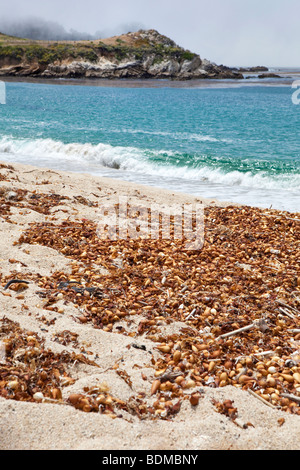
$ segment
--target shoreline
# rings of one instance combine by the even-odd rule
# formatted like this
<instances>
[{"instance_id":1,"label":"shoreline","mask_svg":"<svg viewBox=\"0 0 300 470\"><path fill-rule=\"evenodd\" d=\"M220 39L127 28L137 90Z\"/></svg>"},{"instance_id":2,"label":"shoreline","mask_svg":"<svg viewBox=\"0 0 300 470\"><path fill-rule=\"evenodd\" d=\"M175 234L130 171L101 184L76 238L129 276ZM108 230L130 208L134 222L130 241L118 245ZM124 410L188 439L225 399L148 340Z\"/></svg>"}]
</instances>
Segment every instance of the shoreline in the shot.
<instances>
[{"instance_id":1,"label":"shoreline","mask_svg":"<svg viewBox=\"0 0 300 470\"><path fill-rule=\"evenodd\" d=\"M230 205L240 205L229 201L221 201L215 198L207 198L177 191L141 184L120 179L116 179L104 176L98 176L88 172L75 172L52 169L47 167L4 161L0 160L0 164L5 165L12 165L24 177L24 184L19 186L25 188L30 183L30 179L26 175L36 174L39 175L46 175L51 178L51 174L54 179L52 183L55 191L60 193L73 192L68 182L73 180L80 190L82 194L86 197L92 192L91 187L95 188L101 186L101 190L105 192L105 195L109 200L117 190L119 195L127 195L129 198L129 202L136 203L142 192L149 202L160 203L172 202L185 203L197 202L201 203L205 206L214 205L222 207ZM89 181L88 190L85 184L86 180ZM64 189L68 184L68 190ZM47 189L49 183L44 187Z\"/></svg>"},{"instance_id":2,"label":"shoreline","mask_svg":"<svg viewBox=\"0 0 300 470\"><path fill-rule=\"evenodd\" d=\"M205 205L214 200L217 205L244 205L264 209L272 209L292 213L297 212L297 206L294 202L286 207L280 207L280 203L275 202L270 199L268 204L259 202L259 198L248 197L243 200L235 194L231 199L223 189L228 188L226 185L219 185L222 189L211 186L209 190L205 185L199 187L199 192L193 186L187 187L188 180L172 179L169 181L164 178L158 181L151 175L145 175L124 170L115 169L111 167L100 167L101 169L92 166L84 170L78 165L74 164L71 170L67 168L62 168L59 164L51 162L48 168L47 162L39 163L33 162L31 166L45 171L50 170L55 172L70 173L70 175L79 175L93 178L104 179L104 182L109 182L118 184L123 182L126 188L127 182L132 189L137 185L141 189L145 188L158 194L161 190L167 195L172 194L177 195L183 202L185 197L191 200L198 201L203 200ZM21 159L17 160L6 159L4 154L0 154L0 162L4 156L3 163L13 163L19 165L25 165ZM212 198L209 193L220 193ZM264 195L261 195L261 200L264 200Z\"/></svg>"},{"instance_id":3,"label":"shoreline","mask_svg":"<svg viewBox=\"0 0 300 470\"><path fill-rule=\"evenodd\" d=\"M114 79L84 78L51 78L11 76L0 75L0 80L9 83L17 82L22 83L48 84L59 85L90 86L132 88L164 88L164 87L185 89L194 88L215 88L263 86L291 86L293 82L299 78L300 72L295 72L285 77L285 72L281 78L273 79L265 79L251 78L251 80L245 79L198 79L182 80L160 79L124 79L118 78Z\"/></svg>"},{"instance_id":4,"label":"shoreline","mask_svg":"<svg viewBox=\"0 0 300 470\"><path fill-rule=\"evenodd\" d=\"M80 450L252 450L299 449L299 405L283 396L299 394L300 369L298 363L285 365L296 357L298 336L290 330L300 327L295 311L299 311L300 280L297 268L299 256L299 213L237 205L113 179L0 161L0 254L0 339L5 340L8 359L1 370L8 368L8 375L0 376L0 450ZM162 204L202 202L205 210L205 246L196 253L183 252L181 243L164 240L144 242L125 240L99 243L94 232L94 223L103 203L117 203L119 195L126 195L132 206L141 202ZM263 318L267 323L228 338L221 336ZM57 288L68 279L85 288L80 292L69 287ZM5 289L11 279L26 280L29 284L13 285ZM265 384L269 372L273 381Z\"/></svg>"}]
</instances>

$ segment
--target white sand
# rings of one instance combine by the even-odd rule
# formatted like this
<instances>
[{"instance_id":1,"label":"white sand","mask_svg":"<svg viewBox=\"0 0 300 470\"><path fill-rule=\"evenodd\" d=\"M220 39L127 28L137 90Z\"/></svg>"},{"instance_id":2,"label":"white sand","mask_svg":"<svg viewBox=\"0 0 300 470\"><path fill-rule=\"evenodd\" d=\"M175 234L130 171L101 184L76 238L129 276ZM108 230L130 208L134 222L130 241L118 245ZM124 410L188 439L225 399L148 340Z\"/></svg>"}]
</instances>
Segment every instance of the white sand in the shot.
<instances>
[{"instance_id":1,"label":"white sand","mask_svg":"<svg viewBox=\"0 0 300 470\"><path fill-rule=\"evenodd\" d=\"M202 396L197 407L192 407L188 400L184 400L180 411L171 421L161 420L141 420L125 412L122 418L113 419L100 413L85 413L70 406L45 403L28 403L0 398L0 450L70 449L119 450L141 449L146 450L201 450L300 449L300 417L288 414L265 405L247 392L230 386L217 389L202 387ZM127 195L130 202L144 201L162 203L195 201L195 197L118 181L78 174L66 173L17 164L13 164L15 171L1 169L2 174L7 174L11 181L1 181L0 186L14 191L18 188L45 193L57 193L71 198L52 210L53 216L46 216L31 210L14 208L11 218L17 224L9 224L0 217L1 236L0 241L0 271L5 277L18 268L23 275L30 272L48 276L59 269L71 273L70 260L55 250L37 245L13 245L30 222L53 221L59 222L68 217L72 220L87 218L94 220L97 216L97 208L74 202L73 196L82 196L94 202L117 200L119 195ZM141 334L135 341L146 346L147 351L125 347L133 343L133 338L96 329L89 324L82 324L75 320L78 313L73 305L68 304L63 314L52 313L41 308L41 300L36 293L37 286L32 283L24 293L25 298L22 302L29 306L31 314L20 308L20 302L12 292L11 297L2 295L4 291L0 287L0 315L17 322L25 329L36 332L47 341L45 347L57 353L63 350L77 351L73 346L63 346L53 340L53 336L60 331L69 330L78 334L79 345L88 344L88 350L99 356L96 360L100 367L74 365L73 376L78 378L73 385L63 388L63 396L67 396L72 392L82 392L84 386L90 386L105 382L109 385L112 395L125 400L139 391L144 391L149 398L153 374L150 364L151 352L155 355L154 344ZM213 397L218 400L231 399L238 411L237 424L217 412L212 402ZM122 370L126 371L132 382L132 389L110 368L122 358ZM38 319L43 315L50 319L55 316L57 320L54 324L46 327ZM15 259L24 264L11 264L8 259ZM196 199L208 205L213 200ZM281 427L278 421L281 417L285 420ZM147 380L142 380L141 372L147 376ZM252 423L244 428L244 423ZM134 367L137 363L141 368Z\"/></svg>"}]
</instances>

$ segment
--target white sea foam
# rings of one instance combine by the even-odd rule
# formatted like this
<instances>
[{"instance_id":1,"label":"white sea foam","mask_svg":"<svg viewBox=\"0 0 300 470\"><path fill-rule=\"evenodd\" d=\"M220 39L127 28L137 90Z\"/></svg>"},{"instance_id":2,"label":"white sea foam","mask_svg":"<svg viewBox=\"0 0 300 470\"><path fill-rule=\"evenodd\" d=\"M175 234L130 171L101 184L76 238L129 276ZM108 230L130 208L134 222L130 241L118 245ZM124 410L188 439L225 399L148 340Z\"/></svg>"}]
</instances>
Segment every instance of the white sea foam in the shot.
<instances>
[{"instance_id":1,"label":"white sea foam","mask_svg":"<svg viewBox=\"0 0 300 470\"><path fill-rule=\"evenodd\" d=\"M231 143L232 141L231 139L223 138L217 138L209 135L185 132L178 132L156 131L149 131L142 129L129 129L123 128L125 129L109 129L109 132L116 133L140 134L157 136L168 137L174 140L181 140L179 141L185 140L203 142L216 142Z\"/></svg>"},{"instance_id":2,"label":"white sea foam","mask_svg":"<svg viewBox=\"0 0 300 470\"><path fill-rule=\"evenodd\" d=\"M108 144L72 143L67 144L49 139L25 140L27 139L18 140L5 137L0 140L0 155L11 161L15 160L24 163L48 166L55 164L56 168L72 171L72 167L80 168L84 171L89 171L91 167L103 167L121 170L138 174L198 182L202 184L215 184L232 187L273 190L279 190L299 192L300 186L300 173L289 174L270 175L265 172L256 173L235 171L225 171L221 166L221 160L219 168L209 166L204 164L198 167L186 166L177 166L171 163L179 159L180 155L170 151L160 151L140 149L133 147L112 146ZM160 156L161 164L151 160L156 156Z\"/></svg>"}]
</instances>

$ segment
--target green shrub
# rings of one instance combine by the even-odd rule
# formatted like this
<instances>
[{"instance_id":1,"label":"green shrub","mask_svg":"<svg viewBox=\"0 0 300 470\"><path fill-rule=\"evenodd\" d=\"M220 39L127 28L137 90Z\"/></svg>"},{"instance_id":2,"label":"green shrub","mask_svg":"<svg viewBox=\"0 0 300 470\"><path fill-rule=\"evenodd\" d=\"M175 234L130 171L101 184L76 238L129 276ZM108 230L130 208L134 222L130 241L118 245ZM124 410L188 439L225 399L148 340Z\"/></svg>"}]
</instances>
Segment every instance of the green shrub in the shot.
<instances>
[{"instance_id":1,"label":"green shrub","mask_svg":"<svg viewBox=\"0 0 300 470\"><path fill-rule=\"evenodd\" d=\"M60 62L65 59L71 59L84 60L92 62L97 62L99 55L114 55L117 60L120 61L126 58L133 57L137 60L143 60L146 54L154 54L154 63L159 63L166 59L174 59L178 61L188 60L192 60L196 55L188 50L181 49L181 48L160 43L156 44L151 44L141 40L140 43L133 46L128 45L120 39L117 39L117 44L113 46L104 43L100 41L95 45L93 44L75 43L71 44L58 42L46 45L42 45L37 43L29 44L25 44L21 46L0 44L0 58L9 58L20 61L24 59L29 63L36 62L42 65L47 65L56 61Z\"/></svg>"},{"instance_id":2,"label":"green shrub","mask_svg":"<svg viewBox=\"0 0 300 470\"><path fill-rule=\"evenodd\" d=\"M8 58L18 60L22 60L24 53L24 51L22 47L18 46L0 46L0 58Z\"/></svg>"},{"instance_id":3,"label":"green shrub","mask_svg":"<svg viewBox=\"0 0 300 470\"><path fill-rule=\"evenodd\" d=\"M83 49L83 48L76 51L76 58L82 57L81 58L90 62L97 62L98 58L98 56L94 50L90 48Z\"/></svg>"},{"instance_id":4,"label":"green shrub","mask_svg":"<svg viewBox=\"0 0 300 470\"><path fill-rule=\"evenodd\" d=\"M187 50L185 51L181 54L181 55L184 60L188 60L189 61L193 60L196 55L196 54L193 53Z\"/></svg>"}]
</instances>

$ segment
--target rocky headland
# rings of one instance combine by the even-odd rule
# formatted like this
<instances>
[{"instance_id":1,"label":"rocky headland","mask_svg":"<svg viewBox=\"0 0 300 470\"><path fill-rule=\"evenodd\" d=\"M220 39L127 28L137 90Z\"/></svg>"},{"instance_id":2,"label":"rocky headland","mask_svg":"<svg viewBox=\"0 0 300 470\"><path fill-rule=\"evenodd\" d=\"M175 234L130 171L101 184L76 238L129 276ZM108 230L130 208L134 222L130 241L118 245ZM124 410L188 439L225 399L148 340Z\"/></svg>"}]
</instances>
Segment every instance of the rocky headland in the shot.
<instances>
[{"instance_id":1,"label":"rocky headland","mask_svg":"<svg viewBox=\"0 0 300 470\"><path fill-rule=\"evenodd\" d=\"M0 34L0 76L11 76L49 78L79 78L132 79L167 79L178 80L201 79L244 79L242 71L222 65L218 65L206 59L202 59L199 55L177 45L174 41L154 30L140 30L136 32L132 32L106 39L90 41L41 41L17 38Z\"/></svg>"}]
</instances>

